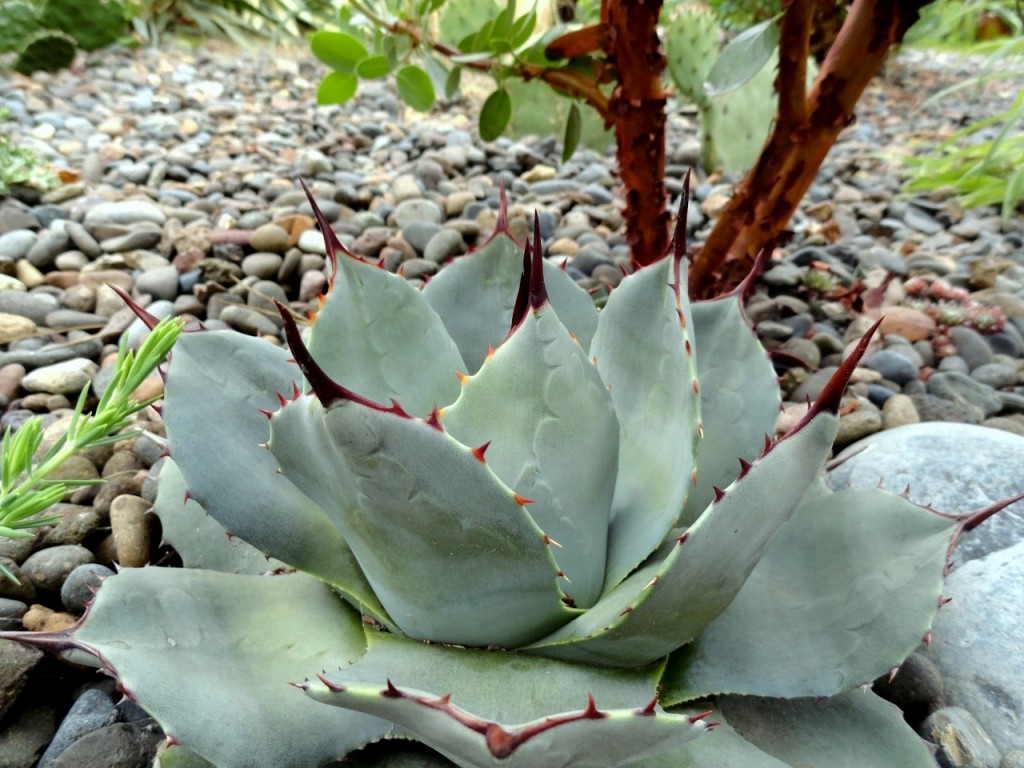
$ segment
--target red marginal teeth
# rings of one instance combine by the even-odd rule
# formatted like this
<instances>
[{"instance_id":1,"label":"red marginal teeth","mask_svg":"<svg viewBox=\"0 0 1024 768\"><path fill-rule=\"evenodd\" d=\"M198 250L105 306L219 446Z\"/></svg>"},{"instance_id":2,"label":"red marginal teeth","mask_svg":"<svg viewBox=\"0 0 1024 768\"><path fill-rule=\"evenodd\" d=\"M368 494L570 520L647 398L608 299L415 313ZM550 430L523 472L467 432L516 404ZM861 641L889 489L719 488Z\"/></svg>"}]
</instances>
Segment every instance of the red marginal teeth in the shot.
<instances>
[{"instance_id":1,"label":"red marginal teeth","mask_svg":"<svg viewBox=\"0 0 1024 768\"><path fill-rule=\"evenodd\" d=\"M315 675L326 688L330 691L336 693L345 691L345 686L340 685L333 683L320 674Z\"/></svg>"}]
</instances>

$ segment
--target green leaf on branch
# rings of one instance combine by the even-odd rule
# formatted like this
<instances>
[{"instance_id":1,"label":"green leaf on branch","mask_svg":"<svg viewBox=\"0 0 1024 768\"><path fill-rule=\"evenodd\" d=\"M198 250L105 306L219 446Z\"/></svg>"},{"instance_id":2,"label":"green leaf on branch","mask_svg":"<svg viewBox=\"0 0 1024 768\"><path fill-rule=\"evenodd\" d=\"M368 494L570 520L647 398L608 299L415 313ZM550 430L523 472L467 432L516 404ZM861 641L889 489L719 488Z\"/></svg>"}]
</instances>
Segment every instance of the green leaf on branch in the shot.
<instances>
[{"instance_id":1,"label":"green leaf on branch","mask_svg":"<svg viewBox=\"0 0 1024 768\"><path fill-rule=\"evenodd\" d=\"M462 66L454 66L449 73L444 85L445 98L452 99L459 93L461 81L462 70Z\"/></svg>"},{"instance_id":2,"label":"green leaf on branch","mask_svg":"<svg viewBox=\"0 0 1024 768\"><path fill-rule=\"evenodd\" d=\"M321 105L334 104L343 104L355 95L358 83L358 79L355 74L335 71L329 74L324 78L317 90L317 103Z\"/></svg>"},{"instance_id":3,"label":"green leaf on branch","mask_svg":"<svg viewBox=\"0 0 1024 768\"><path fill-rule=\"evenodd\" d=\"M383 77L390 73L392 67L387 56L383 55L374 55L364 59L356 66L356 73L360 78L367 79L375 79Z\"/></svg>"},{"instance_id":4,"label":"green leaf on branch","mask_svg":"<svg viewBox=\"0 0 1024 768\"><path fill-rule=\"evenodd\" d=\"M574 153L579 143L582 129L582 122L580 112L577 104L573 103L570 108L566 123L563 145L562 162L566 162Z\"/></svg>"},{"instance_id":5,"label":"green leaf on branch","mask_svg":"<svg viewBox=\"0 0 1024 768\"><path fill-rule=\"evenodd\" d=\"M395 37L389 36L382 39L380 44L380 48L383 58L388 62L388 71L395 68L398 64L399 58L398 45ZM369 75L363 75L357 66L357 72L359 72L361 77L372 77ZM360 66L365 63L361 61ZM379 58L376 56L369 58Z\"/></svg>"},{"instance_id":6,"label":"green leaf on branch","mask_svg":"<svg viewBox=\"0 0 1024 768\"><path fill-rule=\"evenodd\" d=\"M513 50L518 49L527 42L534 31L536 27L537 19L536 10L531 10L530 12L522 16L514 22L511 33L511 43Z\"/></svg>"},{"instance_id":7,"label":"green leaf on branch","mask_svg":"<svg viewBox=\"0 0 1024 768\"><path fill-rule=\"evenodd\" d=\"M712 66L707 76L704 86L706 93L711 96L717 96L735 90L754 77L765 65L778 44L780 33L777 16L750 28L738 35L726 45Z\"/></svg>"},{"instance_id":8,"label":"green leaf on branch","mask_svg":"<svg viewBox=\"0 0 1024 768\"><path fill-rule=\"evenodd\" d=\"M427 73L420 67L413 65L407 65L398 71L396 75L396 83L399 94L403 101L411 108L423 112L430 110L435 100L435 92L433 84Z\"/></svg>"},{"instance_id":9,"label":"green leaf on branch","mask_svg":"<svg viewBox=\"0 0 1024 768\"><path fill-rule=\"evenodd\" d=\"M427 55L423 57L423 65L424 71L428 74L435 91L435 95L439 91L444 92L446 88L446 84L450 74L443 64L435 57Z\"/></svg>"},{"instance_id":10,"label":"green leaf on branch","mask_svg":"<svg viewBox=\"0 0 1024 768\"><path fill-rule=\"evenodd\" d=\"M493 141L501 135L510 121L512 112L512 103L508 92L503 88L498 88L484 102L479 119L479 131L481 139L485 141Z\"/></svg>"},{"instance_id":11,"label":"green leaf on branch","mask_svg":"<svg viewBox=\"0 0 1024 768\"><path fill-rule=\"evenodd\" d=\"M340 72L353 72L357 64L368 57L369 53L364 45L358 38L346 33L321 31L314 34L310 39L311 50L318 59L332 68Z\"/></svg>"}]
</instances>

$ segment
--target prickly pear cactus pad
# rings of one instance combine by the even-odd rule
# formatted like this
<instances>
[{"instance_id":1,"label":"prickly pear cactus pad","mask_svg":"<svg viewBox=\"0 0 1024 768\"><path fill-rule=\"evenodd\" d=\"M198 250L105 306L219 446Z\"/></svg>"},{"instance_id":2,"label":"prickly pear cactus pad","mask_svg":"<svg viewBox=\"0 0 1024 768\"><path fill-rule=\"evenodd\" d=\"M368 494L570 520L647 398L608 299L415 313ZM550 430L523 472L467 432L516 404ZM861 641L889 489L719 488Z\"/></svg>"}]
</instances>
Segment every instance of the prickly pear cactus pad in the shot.
<instances>
[{"instance_id":1,"label":"prickly pear cactus pad","mask_svg":"<svg viewBox=\"0 0 1024 768\"><path fill-rule=\"evenodd\" d=\"M565 273L543 259L539 234L522 245L510 237L503 212L494 236L418 291L402 278L347 253L317 210L331 264L330 289L305 332L282 306L289 351L228 331L197 331L180 337L167 370L164 409L171 457L164 470L156 509L186 568L127 569L106 580L83 620L63 633L0 633L102 667L163 726L178 755L193 753L221 768L313 768L386 738L416 739L463 768L821 766L930 768L931 756L895 708L860 687L898 666L930 629L955 536L996 510L947 517L882 490L828 493L818 479L835 435L843 390L869 339L862 340L797 426L779 440L770 437L780 401L772 367L744 320L738 294L690 306L681 230L663 258L625 278L599 313Z\"/></svg>"}]
</instances>

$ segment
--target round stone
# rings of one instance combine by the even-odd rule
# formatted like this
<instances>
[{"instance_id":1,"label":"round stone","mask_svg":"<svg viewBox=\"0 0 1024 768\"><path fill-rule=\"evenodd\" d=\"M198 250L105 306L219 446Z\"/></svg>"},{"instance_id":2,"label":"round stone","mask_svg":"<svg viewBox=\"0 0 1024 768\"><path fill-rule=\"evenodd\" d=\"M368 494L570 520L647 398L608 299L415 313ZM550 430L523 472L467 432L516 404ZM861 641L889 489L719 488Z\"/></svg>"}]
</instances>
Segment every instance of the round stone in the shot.
<instances>
[{"instance_id":1,"label":"round stone","mask_svg":"<svg viewBox=\"0 0 1024 768\"><path fill-rule=\"evenodd\" d=\"M949 768L974 768L974 766L997 766L1001 756L998 749L988 734L971 712L960 707L946 707L931 714L922 725L921 732L926 740L937 746L937 756L940 764Z\"/></svg>"},{"instance_id":2,"label":"round stone","mask_svg":"<svg viewBox=\"0 0 1024 768\"><path fill-rule=\"evenodd\" d=\"M993 361L993 354L991 349L983 336L973 329L965 326L955 326L949 330L949 336L953 342L959 355L967 364L970 370Z\"/></svg>"},{"instance_id":3,"label":"round stone","mask_svg":"<svg viewBox=\"0 0 1024 768\"><path fill-rule=\"evenodd\" d=\"M7 344L18 339L27 338L33 335L36 331L37 326L31 319L17 315L0 312L0 344Z\"/></svg>"},{"instance_id":4,"label":"round stone","mask_svg":"<svg viewBox=\"0 0 1024 768\"><path fill-rule=\"evenodd\" d=\"M252 232L250 244L255 251L262 251L283 254L290 246L290 237L287 231L275 224L271 223L259 227Z\"/></svg>"},{"instance_id":5,"label":"round stone","mask_svg":"<svg viewBox=\"0 0 1024 768\"><path fill-rule=\"evenodd\" d=\"M60 589L61 600L65 608L72 613L78 614L82 612L87 604L91 602L104 579L115 574L112 570L102 565L94 563L87 563L77 567L69 573Z\"/></svg>"},{"instance_id":6,"label":"round stone","mask_svg":"<svg viewBox=\"0 0 1024 768\"><path fill-rule=\"evenodd\" d=\"M403 239L416 250L418 254L423 254L430 240L442 230L441 225L433 222L413 221L401 230L401 234Z\"/></svg>"},{"instance_id":7,"label":"round stone","mask_svg":"<svg viewBox=\"0 0 1024 768\"><path fill-rule=\"evenodd\" d=\"M40 550L29 556L21 566L22 573L26 575L37 589L44 592L59 592L64 581L73 570L83 564L94 562L94 555L90 550L80 545L61 545Z\"/></svg>"},{"instance_id":8,"label":"round stone","mask_svg":"<svg viewBox=\"0 0 1024 768\"><path fill-rule=\"evenodd\" d=\"M151 508L149 502L137 496L124 494L113 499L110 509L110 521L118 564L122 567L141 567L148 564L152 547L151 528L147 514Z\"/></svg>"},{"instance_id":9,"label":"round stone","mask_svg":"<svg viewBox=\"0 0 1024 768\"><path fill-rule=\"evenodd\" d=\"M424 258L430 261L440 264L465 252L466 244L462 236L459 232L449 229L443 229L431 238L423 252Z\"/></svg>"},{"instance_id":10,"label":"round stone","mask_svg":"<svg viewBox=\"0 0 1024 768\"><path fill-rule=\"evenodd\" d=\"M838 431L834 442L838 446L846 445L879 431L882 427L882 416L880 412L866 407L861 407L840 417Z\"/></svg>"},{"instance_id":11,"label":"round stone","mask_svg":"<svg viewBox=\"0 0 1024 768\"><path fill-rule=\"evenodd\" d=\"M279 331L277 324L267 316L249 307L237 305L229 305L220 312L219 319L241 332L252 335L278 335Z\"/></svg>"},{"instance_id":12,"label":"round stone","mask_svg":"<svg viewBox=\"0 0 1024 768\"><path fill-rule=\"evenodd\" d=\"M155 299L172 301L177 297L179 288L179 273L175 266L161 266L144 271L137 277L136 286L139 293L148 293Z\"/></svg>"},{"instance_id":13,"label":"round stone","mask_svg":"<svg viewBox=\"0 0 1024 768\"><path fill-rule=\"evenodd\" d=\"M42 392L53 394L77 395L86 384L90 382L99 368L96 363L86 358L77 357L65 361L41 367L27 373L22 382L23 388L29 392Z\"/></svg>"},{"instance_id":14,"label":"round stone","mask_svg":"<svg viewBox=\"0 0 1024 768\"><path fill-rule=\"evenodd\" d=\"M419 198L404 200L396 206L392 215L396 227L403 229L413 222L429 222L440 224L444 222L444 212L437 204L427 199Z\"/></svg>"},{"instance_id":15,"label":"round stone","mask_svg":"<svg viewBox=\"0 0 1024 768\"><path fill-rule=\"evenodd\" d=\"M101 227L129 225L142 221L148 221L162 226L166 221L167 217L161 208L153 203L142 200L134 200L100 203L91 208L86 214L83 222L86 228L90 230Z\"/></svg>"},{"instance_id":16,"label":"round stone","mask_svg":"<svg viewBox=\"0 0 1024 768\"><path fill-rule=\"evenodd\" d=\"M867 367L877 371L886 379L897 384L902 385L918 377L918 367L905 356L890 349L884 349L876 352L867 357L862 364Z\"/></svg>"},{"instance_id":17,"label":"round stone","mask_svg":"<svg viewBox=\"0 0 1024 768\"><path fill-rule=\"evenodd\" d=\"M276 277L284 261L284 257L275 252L258 252L249 255L244 258L241 265L243 273L248 276L263 279L270 279Z\"/></svg>"},{"instance_id":18,"label":"round stone","mask_svg":"<svg viewBox=\"0 0 1024 768\"><path fill-rule=\"evenodd\" d=\"M912 399L907 394L896 394L891 397L887 398L882 406L883 429L887 430L906 425L920 422L920 417Z\"/></svg>"}]
</instances>

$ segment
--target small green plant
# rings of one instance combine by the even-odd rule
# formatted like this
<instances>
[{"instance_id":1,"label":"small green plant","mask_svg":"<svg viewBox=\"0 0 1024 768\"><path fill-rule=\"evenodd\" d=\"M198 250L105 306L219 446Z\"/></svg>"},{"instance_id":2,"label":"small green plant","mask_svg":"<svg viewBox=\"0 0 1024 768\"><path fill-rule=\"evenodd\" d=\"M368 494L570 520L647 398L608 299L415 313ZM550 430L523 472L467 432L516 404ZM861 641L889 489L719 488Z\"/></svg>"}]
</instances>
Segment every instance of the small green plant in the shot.
<instances>
[{"instance_id":1,"label":"small green plant","mask_svg":"<svg viewBox=\"0 0 1024 768\"><path fill-rule=\"evenodd\" d=\"M957 131L921 156L901 157L904 164L915 172L904 187L908 192L929 191L946 188L954 190L962 204L968 207L999 206L1003 222L1008 224L1011 216L1024 200L1024 132L1020 129L1024 121L1024 87L1022 87L1011 107L1002 113L981 119ZM1017 77L1024 83L1024 69L1003 71L998 77ZM1024 54L1024 38L1017 40L1017 46ZM932 99L941 98L953 89L948 89Z\"/></svg>"},{"instance_id":2,"label":"small green plant","mask_svg":"<svg viewBox=\"0 0 1024 768\"><path fill-rule=\"evenodd\" d=\"M946 346L948 329L953 326L966 325L982 333L996 333L1002 331L1006 323L1006 316L1000 308L983 304L973 300L966 289L953 287L943 279L928 280L920 276L914 276L903 284L907 296L902 303L906 306L919 310L933 319L939 328L939 335L932 341L937 349Z\"/></svg>"},{"instance_id":3,"label":"small green plant","mask_svg":"<svg viewBox=\"0 0 1024 768\"><path fill-rule=\"evenodd\" d=\"M84 413L88 397L88 386L80 393L68 429L42 455L38 455L44 436L40 417L31 418L15 431L5 431L0 446L0 537L25 538L33 536L32 529L53 524L57 518L40 515L66 495L71 485L99 484L103 481L52 481L47 478L69 457L83 450L134 437L137 433L121 431L130 425L132 415L152 404L156 400L138 401L131 398L142 382L163 360L179 335L181 322L173 319L165 319L156 326L137 351L133 352L122 342L112 379L104 391L91 415ZM0 563L0 574L16 582L12 573Z\"/></svg>"},{"instance_id":4,"label":"small green plant","mask_svg":"<svg viewBox=\"0 0 1024 768\"><path fill-rule=\"evenodd\" d=\"M173 752L228 768L324 765L380 740L414 738L437 750L412 764L472 768L857 765L866 768L931 768L933 758L896 708L857 688L896 667L922 641L937 609L952 540L1002 507L949 518L879 489L828 493L819 477L836 435L842 393L871 336L861 341L798 426L781 438L771 439L780 403L774 368L743 318L738 295L690 304L681 223L672 250L621 281L600 313L566 273L542 258L539 234L522 246L509 236L504 200L495 236L417 290L402 278L346 252L315 206L331 263L330 289L306 334L280 306L289 350L229 331L183 333L170 357L163 410L171 455L161 474L157 505L164 533L187 567L127 569L105 581L83 622L64 632L0 634L55 651L87 652L163 725Z\"/></svg>"},{"instance_id":5,"label":"small green plant","mask_svg":"<svg viewBox=\"0 0 1024 768\"><path fill-rule=\"evenodd\" d=\"M33 151L24 147L19 147L5 130L0 130L0 195L7 195L13 186L27 186L45 190L56 186L57 178L51 168ZM10 111L0 107L0 127L10 117Z\"/></svg>"},{"instance_id":6,"label":"small green plant","mask_svg":"<svg viewBox=\"0 0 1024 768\"><path fill-rule=\"evenodd\" d=\"M1018 0L987 0L969 3L941 0L926 7L920 20L907 34L907 45L949 49L965 55L988 54L988 60L981 64L976 75L939 92L924 102L929 106L953 94L973 89L981 95L985 87L997 80L1020 84L1016 99L1009 108L998 114L981 117L916 156L899 156L900 161L914 173L905 186L908 192L930 191L944 188L954 190L962 204L968 207L999 206L1004 226L1024 199L1024 132L1020 129L1024 118L1024 18Z\"/></svg>"},{"instance_id":7,"label":"small green plant","mask_svg":"<svg viewBox=\"0 0 1024 768\"><path fill-rule=\"evenodd\" d=\"M937 0L926 5L922 10L919 21L909 30L905 39L906 44L917 47L937 48L976 53L991 52L1001 46L1008 37L1020 36L1024 31L1024 15L1018 0L974 0L967 2L960 0Z\"/></svg>"},{"instance_id":8,"label":"small green plant","mask_svg":"<svg viewBox=\"0 0 1024 768\"><path fill-rule=\"evenodd\" d=\"M38 3L30 3L25 0L0 0L0 53L16 52L13 70L25 74L30 74L35 71L56 71L71 64L79 48L86 51L96 50L116 42L122 36L127 24L126 10L121 0L90 0L86 3L75 0L44 0Z\"/></svg>"}]
</instances>

